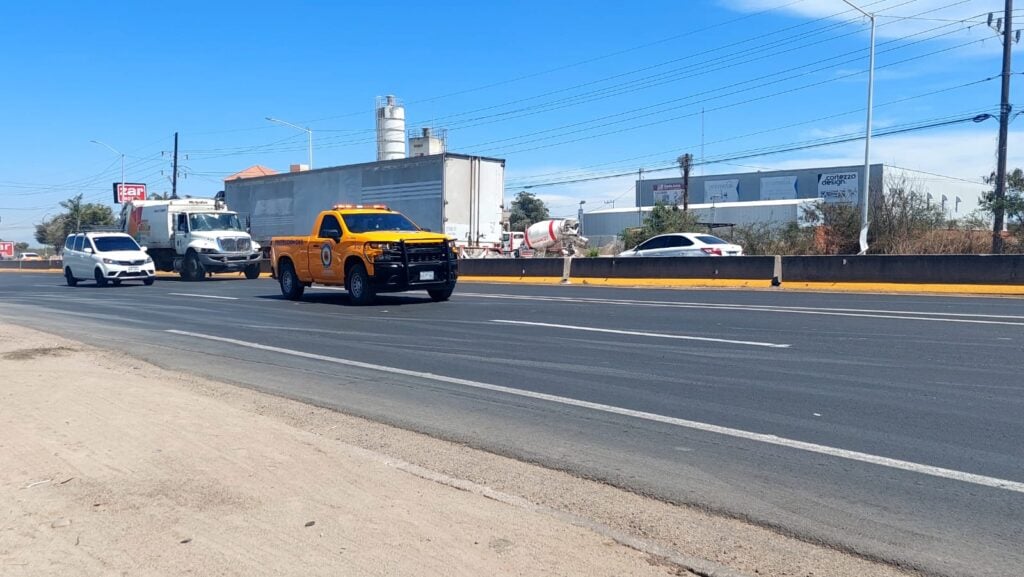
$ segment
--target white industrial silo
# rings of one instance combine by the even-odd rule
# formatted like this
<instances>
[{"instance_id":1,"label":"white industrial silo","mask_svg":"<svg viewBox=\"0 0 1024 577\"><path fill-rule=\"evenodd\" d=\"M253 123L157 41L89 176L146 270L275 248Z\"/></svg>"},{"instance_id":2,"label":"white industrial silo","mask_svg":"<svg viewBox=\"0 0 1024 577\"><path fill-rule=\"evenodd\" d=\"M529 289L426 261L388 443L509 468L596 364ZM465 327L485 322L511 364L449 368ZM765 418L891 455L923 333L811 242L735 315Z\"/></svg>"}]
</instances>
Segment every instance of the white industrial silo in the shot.
<instances>
[{"instance_id":1,"label":"white industrial silo","mask_svg":"<svg viewBox=\"0 0 1024 577\"><path fill-rule=\"evenodd\" d=\"M384 160L402 159L406 157L405 134L405 113L404 106L394 96L390 95L385 97L378 97L376 103L377 161Z\"/></svg>"}]
</instances>

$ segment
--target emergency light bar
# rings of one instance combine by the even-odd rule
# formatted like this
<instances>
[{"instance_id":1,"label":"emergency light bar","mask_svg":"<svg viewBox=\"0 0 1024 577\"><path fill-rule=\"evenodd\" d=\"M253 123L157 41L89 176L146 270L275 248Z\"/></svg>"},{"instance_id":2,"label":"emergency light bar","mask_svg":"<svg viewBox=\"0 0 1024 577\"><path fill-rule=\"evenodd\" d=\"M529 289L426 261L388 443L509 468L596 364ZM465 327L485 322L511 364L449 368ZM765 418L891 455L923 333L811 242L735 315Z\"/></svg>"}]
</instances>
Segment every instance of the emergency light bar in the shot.
<instances>
[{"instance_id":1,"label":"emergency light bar","mask_svg":"<svg viewBox=\"0 0 1024 577\"><path fill-rule=\"evenodd\" d=\"M357 209L371 209L386 210L390 211L389 206L382 204L367 205L355 204L335 204L332 209L334 210Z\"/></svg>"}]
</instances>

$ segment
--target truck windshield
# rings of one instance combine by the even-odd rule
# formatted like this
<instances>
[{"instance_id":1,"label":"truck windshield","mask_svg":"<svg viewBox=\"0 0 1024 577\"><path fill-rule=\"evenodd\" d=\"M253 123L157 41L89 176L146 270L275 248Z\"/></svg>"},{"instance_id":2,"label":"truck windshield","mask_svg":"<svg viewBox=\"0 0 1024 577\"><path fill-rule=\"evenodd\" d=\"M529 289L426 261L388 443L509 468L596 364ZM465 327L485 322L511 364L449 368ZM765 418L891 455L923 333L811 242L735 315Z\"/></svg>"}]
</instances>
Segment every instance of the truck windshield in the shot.
<instances>
[{"instance_id":1,"label":"truck windshield","mask_svg":"<svg viewBox=\"0 0 1024 577\"><path fill-rule=\"evenodd\" d=\"M353 214L341 215L348 230L353 233L363 233L373 231L415 231L420 230L415 224L403 215L396 213L368 213L364 214Z\"/></svg>"},{"instance_id":2,"label":"truck windshield","mask_svg":"<svg viewBox=\"0 0 1024 577\"><path fill-rule=\"evenodd\" d=\"M193 213L189 215L190 230L195 231L241 231L242 229L238 216L234 213Z\"/></svg>"},{"instance_id":3,"label":"truck windshield","mask_svg":"<svg viewBox=\"0 0 1024 577\"><path fill-rule=\"evenodd\" d=\"M132 238L125 236L99 236L92 239L97 252L128 251L136 251L140 250L139 246Z\"/></svg>"}]
</instances>

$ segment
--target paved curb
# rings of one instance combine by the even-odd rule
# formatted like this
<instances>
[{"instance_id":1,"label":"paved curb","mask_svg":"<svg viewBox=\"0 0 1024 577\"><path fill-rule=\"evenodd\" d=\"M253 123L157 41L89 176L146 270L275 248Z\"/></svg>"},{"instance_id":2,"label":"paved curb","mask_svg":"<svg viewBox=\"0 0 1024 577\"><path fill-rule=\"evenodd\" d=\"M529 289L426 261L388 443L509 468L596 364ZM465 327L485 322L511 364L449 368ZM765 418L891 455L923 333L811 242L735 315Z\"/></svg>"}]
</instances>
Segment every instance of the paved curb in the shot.
<instances>
[{"instance_id":1,"label":"paved curb","mask_svg":"<svg viewBox=\"0 0 1024 577\"><path fill-rule=\"evenodd\" d=\"M598 286L625 288L723 288L760 289L823 292L900 293L923 294L935 293L957 295L1024 296L1024 285L919 284L899 283L867 283L799 282L784 282L778 287L773 287L770 280L713 279L653 279L631 278L572 278L567 284L559 277L504 277L460 276L459 282L495 284L557 285Z\"/></svg>"}]
</instances>

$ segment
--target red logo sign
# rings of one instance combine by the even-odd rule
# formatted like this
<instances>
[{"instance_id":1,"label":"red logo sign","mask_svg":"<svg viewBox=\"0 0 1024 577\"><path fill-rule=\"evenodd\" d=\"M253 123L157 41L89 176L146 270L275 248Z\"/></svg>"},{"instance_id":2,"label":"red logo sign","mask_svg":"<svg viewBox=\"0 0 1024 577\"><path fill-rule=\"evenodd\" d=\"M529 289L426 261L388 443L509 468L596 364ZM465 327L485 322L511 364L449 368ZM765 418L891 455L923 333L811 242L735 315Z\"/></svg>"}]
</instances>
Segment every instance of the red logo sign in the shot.
<instances>
[{"instance_id":1,"label":"red logo sign","mask_svg":"<svg viewBox=\"0 0 1024 577\"><path fill-rule=\"evenodd\" d=\"M146 184L140 183L113 183L114 198L114 202L120 204L135 200L146 200Z\"/></svg>"},{"instance_id":2,"label":"red logo sign","mask_svg":"<svg viewBox=\"0 0 1024 577\"><path fill-rule=\"evenodd\" d=\"M9 258L13 258L14 254L14 243L12 242L0 241L0 257Z\"/></svg>"}]
</instances>

